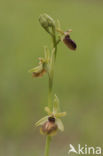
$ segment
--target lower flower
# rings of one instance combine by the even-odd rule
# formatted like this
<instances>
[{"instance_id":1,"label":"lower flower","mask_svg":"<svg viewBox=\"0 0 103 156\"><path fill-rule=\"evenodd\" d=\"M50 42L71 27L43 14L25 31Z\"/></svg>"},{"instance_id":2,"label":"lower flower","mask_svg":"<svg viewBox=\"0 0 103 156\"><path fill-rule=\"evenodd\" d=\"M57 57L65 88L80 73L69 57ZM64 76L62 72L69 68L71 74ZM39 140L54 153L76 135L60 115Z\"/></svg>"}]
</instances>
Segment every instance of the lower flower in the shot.
<instances>
[{"instance_id":1,"label":"lower flower","mask_svg":"<svg viewBox=\"0 0 103 156\"><path fill-rule=\"evenodd\" d=\"M60 109L59 104L59 100L57 96L55 94L55 96L53 104L53 109L52 113L49 107L45 107L45 111L47 112L47 116L46 116L42 118L37 122L36 121L36 125L35 123L36 127L41 126L40 131L41 134L46 135L52 136L56 135L56 134L58 130L63 131L64 131L64 126L61 119L60 118L65 116L66 114L66 112L60 112L59 109Z\"/></svg>"},{"instance_id":2,"label":"lower flower","mask_svg":"<svg viewBox=\"0 0 103 156\"><path fill-rule=\"evenodd\" d=\"M55 118L54 117L50 117L49 116L48 121L45 122L40 129L41 134L45 135L49 135L52 136L56 135L58 128L57 124L55 122Z\"/></svg>"}]
</instances>

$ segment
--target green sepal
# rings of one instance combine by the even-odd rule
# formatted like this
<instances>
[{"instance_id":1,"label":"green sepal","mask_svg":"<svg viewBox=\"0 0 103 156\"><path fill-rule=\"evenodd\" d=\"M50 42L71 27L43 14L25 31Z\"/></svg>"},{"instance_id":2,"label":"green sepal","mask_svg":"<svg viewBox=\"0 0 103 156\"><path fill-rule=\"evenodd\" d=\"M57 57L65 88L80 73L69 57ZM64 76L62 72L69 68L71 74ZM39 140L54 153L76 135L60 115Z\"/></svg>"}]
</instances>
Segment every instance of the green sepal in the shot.
<instances>
[{"instance_id":1,"label":"green sepal","mask_svg":"<svg viewBox=\"0 0 103 156\"><path fill-rule=\"evenodd\" d=\"M45 111L49 116L53 114L52 113L49 108L50 107L45 107Z\"/></svg>"},{"instance_id":2,"label":"green sepal","mask_svg":"<svg viewBox=\"0 0 103 156\"><path fill-rule=\"evenodd\" d=\"M56 118L56 123L57 125L59 130L64 131L64 126L62 121L60 120L62 119Z\"/></svg>"},{"instance_id":3,"label":"green sepal","mask_svg":"<svg viewBox=\"0 0 103 156\"><path fill-rule=\"evenodd\" d=\"M53 27L55 27L55 21L52 19L54 18L52 18L48 15L45 13L44 16L48 23L48 26Z\"/></svg>"},{"instance_id":4,"label":"green sepal","mask_svg":"<svg viewBox=\"0 0 103 156\"><path fill-rule=\"evenodd\" d=\"M65 112L59 112L61 113L56 113L55 116L56 117L58 118L66 116L67 113Z\"/></svg>"},{"instance_id":5,"label":"green sepal","mask_svg":"<svg viewBox=\"0 0 103 156\"><path fill-rule=\"evenodd\" d=\"M48 119L48 116L46 116L40 119L40 120L35 123L36 128L37 127L44 124Z\"/></svg>"},{"instance_id":6,"label":"green sepal","mask_svg":"<svg viewBox=\"0 0 103 156\"><path fill-rule=\"evenodd\" d=\"M29 70L29 72L40 72L43 68L42 64L40 64L40 65Z\"/></svg>"}]
</instances>

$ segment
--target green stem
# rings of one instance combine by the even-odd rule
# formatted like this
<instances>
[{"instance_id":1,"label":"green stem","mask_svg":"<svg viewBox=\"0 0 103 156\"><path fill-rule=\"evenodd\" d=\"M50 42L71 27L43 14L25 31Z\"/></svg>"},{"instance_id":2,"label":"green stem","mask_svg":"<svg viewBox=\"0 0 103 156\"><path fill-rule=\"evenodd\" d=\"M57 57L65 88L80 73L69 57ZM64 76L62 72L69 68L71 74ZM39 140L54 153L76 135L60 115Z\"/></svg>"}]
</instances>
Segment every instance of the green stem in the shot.
<instances>
[{"instance_id":1,"label":"green stem","mask_svg":"<svg viewBox=\"0 0 103 156\"><path fill-rule=\"evenodd\" d=\"M46 139L45 152L45 156L49 156L50 147L51 137L49 136L47 136Z\"/></svg>"},{"instance_id":2,"label":"green stem","mask_svg":"<svg viewBox=\"0 0 103 156\"><path fill-rule=\"evenodd\" d=\"M53 79L54 73L53 75L54 68L53 70L53 65L52 65L49 77L49 86L48 101L48 106L52 112L53 107L52 98L53 84ZM55 48L55 50L54 57L56 61L57 44L55 43L57 43L56 40L55 27L52 27L52 31L53 33L52 37L53 43L53 48ZM51 140L51 136L47 136L46 139L45 152L45 156L49 156L50 146Z\"/></svg>"},{"instance_id":3,"label":"green stem","mask_svg":"<svg viewBox=\"0 0 103 156\"><path fill-rule=\"evenodd\" d=\"M53 84L53 77L49 77L49 85L48 98L48 106L52 112L53 105L52 107L52 96Z\"/></svg>"},{"instance_id":4,"label":"green stem","mask_svg":"<svg viewBox=\"0 0 103 156\"><path fill-rule=\"evenodd\" d=\"M55 48L55 61L56 59L57 49L57 45L56 36L55 27L52 27L53 35L52 37L53 41L53 48Z\"/></svg>"},{"instance_id":5,"label":"green stem","mask_svg":"<svg viewBox=\"0 0 103 156\"><path fill-rule=\"evenodd\" d=\"M48 100L48 106L50 109L51 111L52 109L53 106L52 105L52 95L53 81L53 76L51 79L49 76L49 87ZM51 136L46 136L46 140L45 149L45 156L49 156L50 146L51 140Z\"/></svg>"}]
</instances>

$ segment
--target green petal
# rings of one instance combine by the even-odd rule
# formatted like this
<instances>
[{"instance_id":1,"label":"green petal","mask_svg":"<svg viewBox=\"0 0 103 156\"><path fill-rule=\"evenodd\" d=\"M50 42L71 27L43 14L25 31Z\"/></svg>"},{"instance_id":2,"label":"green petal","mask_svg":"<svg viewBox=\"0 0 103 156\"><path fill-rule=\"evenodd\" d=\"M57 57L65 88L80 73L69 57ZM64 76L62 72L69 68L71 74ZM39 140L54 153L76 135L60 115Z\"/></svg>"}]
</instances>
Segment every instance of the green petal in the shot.
<instances>
[{"instance_id":1,"label":"green petal","mask_svg":"<svg viewBox=\"0 0 103 156\"><path fill-rule=\"evenodd\" d=\"M45 111L46 111L48 115L51 115L52 113L49 108L50 107L45 107Z\"/></svg>"},{"instance_id":2,"label":"green petal","mask_svg":"<svg viewBox=\"0 0 103 156\"><path fill-rule=\"evenodd\" d=\"M46 116L40 119L40 120L35 123L36 128L37 127L43 124L48 120L48 116Z\"/></svg>"},{"instance_id":3,"label":"green petal","mask_svg":"<svg viewBox=\"0 0 103 156\"><path fill-rule=\"evenodd\" d=\"M56 117L58 118L66 116L66 112L59 112L61 113L56 113L55 116Z\"/></svg>"},{"instance_id":4,"label":"green petal","mask_svg":"<svg viewBox=\"0 0 103 156\"><path fill-rule=\"evenodd\" d=\"M42 68L42 64L40 64L40 65L36 67L31 69L31 70L28 71L30 72L40 72L41 71L43 67Z\"/></svg>"},{"instance_id":5,"label":"green petal","mask_svg":"<svg viewBox=\"0 0 103 156\"><path fill-rule=\"evenodd\" d=\"M58 127L59 130L64 131L64 126L62 121L58 118L56 118L56 123Z\"/></svg>"},{"instance_id":6,"label":"green petal","mask_svg":"<svg viewBox=\"0 0 103 156\"><path fill-rule=\"evenodd\" d=\"M57 96L55 95L53 107L53 113L56 114L60 109L59 104L59 100Z\"/></svg>"}]
</instances>

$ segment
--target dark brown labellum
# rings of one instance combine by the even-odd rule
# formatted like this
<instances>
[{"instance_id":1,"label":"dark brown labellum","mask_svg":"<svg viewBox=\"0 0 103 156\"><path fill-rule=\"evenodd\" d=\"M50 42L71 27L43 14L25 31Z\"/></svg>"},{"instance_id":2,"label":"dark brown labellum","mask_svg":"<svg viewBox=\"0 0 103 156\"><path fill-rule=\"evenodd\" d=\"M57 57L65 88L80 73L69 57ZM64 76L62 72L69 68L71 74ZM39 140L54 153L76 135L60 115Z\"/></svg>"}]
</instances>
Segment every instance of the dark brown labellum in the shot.
<instances>
[{"instance_id":1,"label":"dark brown labellum","mask_svg":"<svg viewBox=\"0 0 103 156\"><path fill-rule=\"evenodd\" d=\"M48 121L51 122L55 123L55 118L53 117L48 117Z\"/></svg>"},{"instance_id":2,"label":"dark brown labellum","mask_svg":"<svg viewBox=\"0 0 103 156\"><path fill-rule=\"evenodd\" d=\"M70 38L70 35L66 35L63 40L63 41L67 47L71 49L72 50L76 50L77 46L75 42Z\"/></svg>"}]
</instances>

